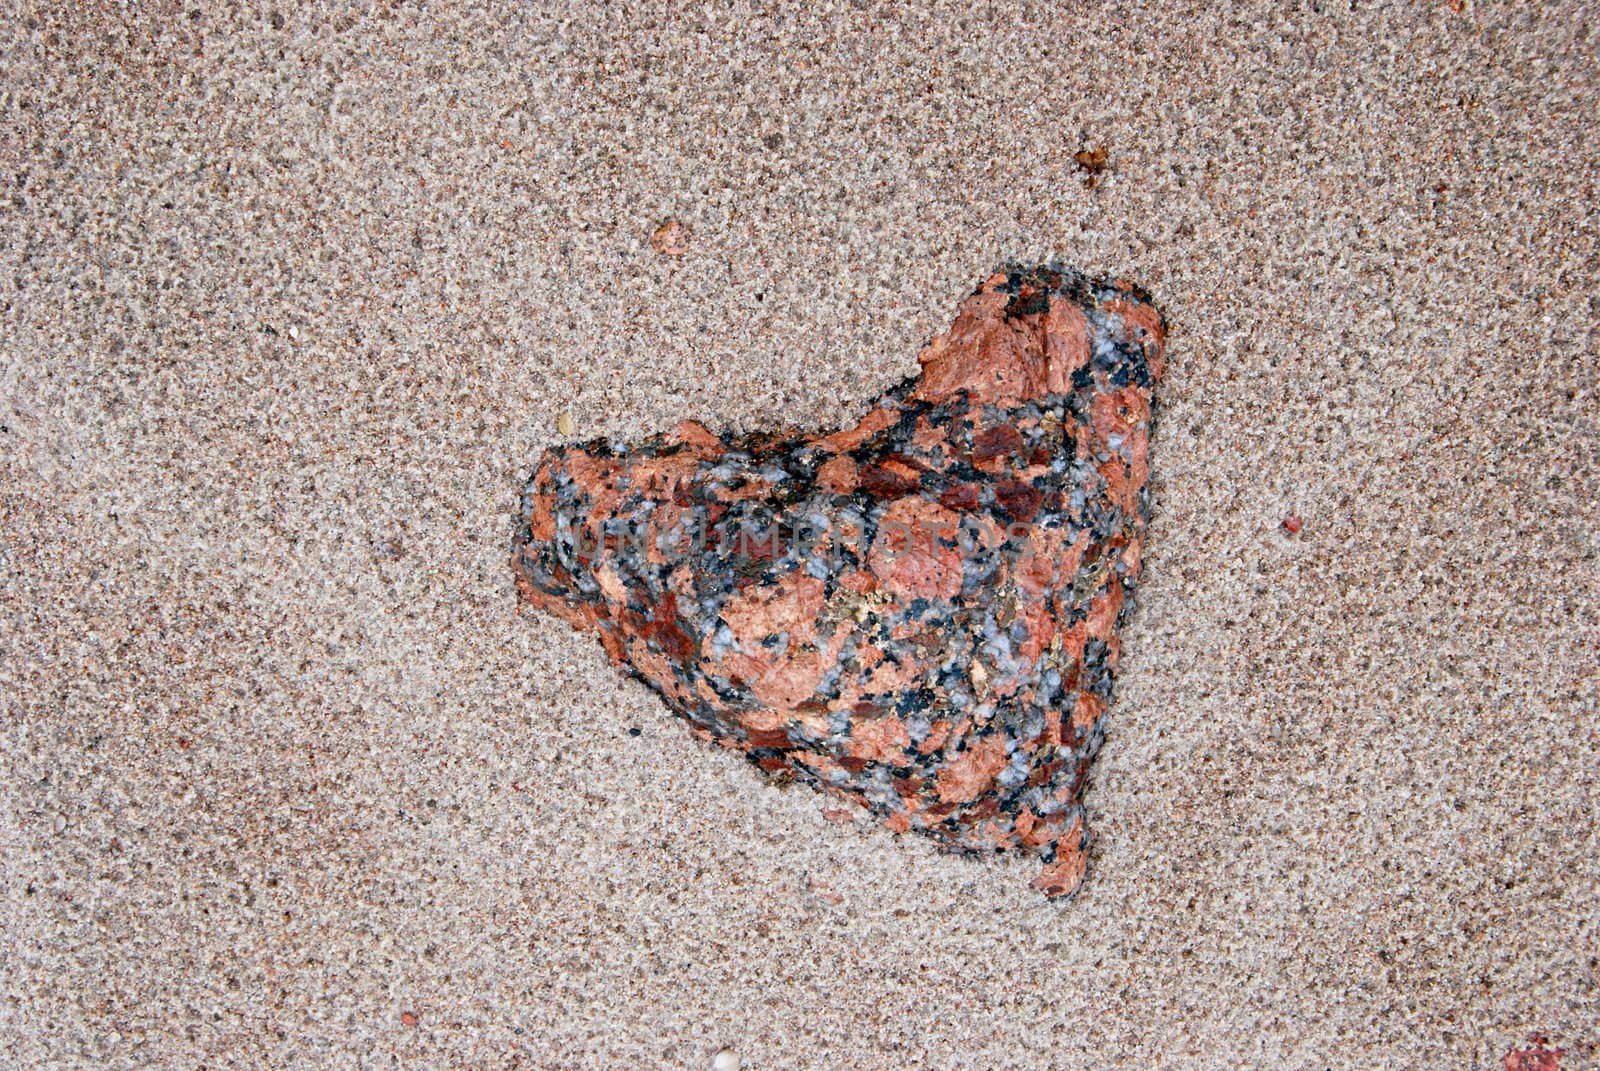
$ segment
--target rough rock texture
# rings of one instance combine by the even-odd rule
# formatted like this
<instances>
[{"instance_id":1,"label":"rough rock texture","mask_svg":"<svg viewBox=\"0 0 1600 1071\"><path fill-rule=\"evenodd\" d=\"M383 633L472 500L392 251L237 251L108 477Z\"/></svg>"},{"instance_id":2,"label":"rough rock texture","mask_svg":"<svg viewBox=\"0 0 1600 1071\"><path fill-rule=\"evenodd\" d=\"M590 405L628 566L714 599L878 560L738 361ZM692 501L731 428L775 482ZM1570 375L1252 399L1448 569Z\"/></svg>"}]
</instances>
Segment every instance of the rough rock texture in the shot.
<instances>
[{"instance_id":1,"label":"rough rock texture","mask_svg":"<svg viewBox=\"0 0 1600 1071\"><path fill-rule=\"evenodd\" d=\"M1533 1034L1527 1043L1507 1053L1503 1060L1504 1071L1560 1071L1561 1058L1565 1051L1559 1047L1551 1045L1548 1038L1539 1034Z\"/></svg>"},{"instance_id":2,"label":"rough rock texture","mask_svg":"<svg viewBox=\"0 0 1600 1071\"><path fill-rule=\"evenodd\" d=\"M1086 771L1098 746L1119 654L1117 626L1130 607L1149 510L1147 449L1153 385L1161 373L1164 333L1160 315L1139 291L1053 268L994 275L966 299L951 330L924 347L921 374L885 395L854 427L829 435L716 436L694 422L632 447L597 443L549 451L528 483L512 555L520 591L533 603L598 632L609 653L651 685L704 735L746 752L764 769L830 789L865 804L895 831L920 830L954 851L1028 848L1048 864L1034 884L1051 896L1075 891L1084 873L1087 834L1080 802Z\"/></svg>"}]
</instances>

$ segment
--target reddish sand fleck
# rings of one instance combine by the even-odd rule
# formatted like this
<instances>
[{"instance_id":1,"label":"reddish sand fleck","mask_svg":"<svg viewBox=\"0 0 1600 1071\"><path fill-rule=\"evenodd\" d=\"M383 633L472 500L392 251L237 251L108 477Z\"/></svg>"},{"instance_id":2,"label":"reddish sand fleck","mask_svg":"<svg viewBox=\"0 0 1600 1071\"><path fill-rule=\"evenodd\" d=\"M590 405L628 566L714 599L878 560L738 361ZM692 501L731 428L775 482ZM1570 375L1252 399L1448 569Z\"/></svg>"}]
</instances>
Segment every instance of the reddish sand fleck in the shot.
<instances>
[{"instance_id":1,"label":"reddish sand fleck","mask_svg":"<svg viewBox=\"0 0 1600 1071\"><path fill-rule=\"evenodd\" d=\"M665 256L682 256L688 252L692 231L686 224L676 220L670 220L658 226L651 236L651 247L659 254Z\"/></svg>"}]
</instances>

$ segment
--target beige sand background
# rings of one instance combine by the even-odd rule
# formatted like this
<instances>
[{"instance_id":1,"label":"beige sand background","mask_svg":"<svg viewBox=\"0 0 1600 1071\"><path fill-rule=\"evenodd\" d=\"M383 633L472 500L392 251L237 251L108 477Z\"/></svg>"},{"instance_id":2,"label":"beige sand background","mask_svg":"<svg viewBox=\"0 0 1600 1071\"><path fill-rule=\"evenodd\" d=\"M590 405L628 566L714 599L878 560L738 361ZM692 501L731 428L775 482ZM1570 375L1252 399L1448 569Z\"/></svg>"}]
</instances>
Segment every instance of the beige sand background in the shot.
<instances>
[{"instance_id":1,"label":"beige sand background","mask_svg":"<svg viewBox=\"0 0 1600 1071\"><path fill-rule=\"evenodd\" d=\"M1090 6L825 4L783 11L591 5L493 13L471 8L150 6L141 14L14 11L4 18L0 182L4 610L0 630L0 1067L705 1068L725 1048L751 1068L1489 1068L1534 1030L1567 1048L1566 1069L1600 1062L1600 775L1596 51L1592 6L1464 3ZM766 784L738 757L700 744L582 635L515 607L506 556L519 484L570 410L578 435L641 435L691 415L715 426L834 425L901 377L968 290L1000 262L1052 257L1147 284L1175 325L1156 448L1158 515L1109 734L1087 798L1098 839L1083 894L1064 906L1029 891L1030 861L943 858L928 843L825 817L831 801ZM656 256L648 234L668 217L693 227L687 256ZM1110 166L1091 189L1072 155L1099 146Z\"/></svg>"}]
</instances>

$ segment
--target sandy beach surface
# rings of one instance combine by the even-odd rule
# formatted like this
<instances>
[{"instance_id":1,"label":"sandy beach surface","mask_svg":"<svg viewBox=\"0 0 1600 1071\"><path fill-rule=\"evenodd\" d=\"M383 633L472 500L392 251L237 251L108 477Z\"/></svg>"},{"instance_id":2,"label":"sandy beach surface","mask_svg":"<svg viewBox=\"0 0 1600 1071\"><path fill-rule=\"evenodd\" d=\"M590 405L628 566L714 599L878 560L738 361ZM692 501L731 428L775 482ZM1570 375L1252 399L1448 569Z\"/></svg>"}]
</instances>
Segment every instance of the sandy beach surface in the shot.
<instances>
[{"instance_id":1,"label":"sandy beach surface","mask_svg":"<svg viewBox=\"0 0 1600 1071\"><path fill-rule=\"evenodd\" d=\"M0 21L0 1060L4 1068L711 1068L1009 1068L1494 1069L1533 1033L1564 1049L1562 1070L1600 1067L1600 406L1596 14L1587 4L1439 3L683 6L155 5L16 8ZM1144 284L1173 325L1153 451L1156 511L1108 734L1085 797L1096 838L1082 891L1065 904L1030 891L1031 859L949 857L698 741L589 637L516 604L507 557L517 494L543 447L575 437L648 435L690 416L715 428L836 427L916 367L916 350L998 264L1051 260Z\"/></svg>"}]
</instances>

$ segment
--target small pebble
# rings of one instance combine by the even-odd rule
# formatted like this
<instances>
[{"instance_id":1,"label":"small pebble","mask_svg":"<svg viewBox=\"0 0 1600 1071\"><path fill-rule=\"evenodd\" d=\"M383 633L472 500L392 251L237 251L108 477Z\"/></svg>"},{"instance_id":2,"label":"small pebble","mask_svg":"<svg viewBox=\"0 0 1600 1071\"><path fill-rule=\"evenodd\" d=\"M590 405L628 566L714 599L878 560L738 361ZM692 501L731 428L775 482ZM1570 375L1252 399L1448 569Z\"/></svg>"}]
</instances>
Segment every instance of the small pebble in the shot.
<instances>
[{"instance_id":1,"label":"small pebble","mask_svg":"<svg viewBox=\"0 0 1600 1071\"><path fill-rule=\"evenodd\" d=\"M739 1071L741 1064L740 1056L729 1050L722 1050L715 1055L711 1065L712 1071Z\"/></svg>"},{"instance_id":2,"label":"small pebble","mask_svg":"<svg viewBox=\"0 0 1600 1071\"><path fill-rule=\"evenodd\" d=\"M560 434L564 436L569 436L575 433L575 421L570 411L563 410L560 414L557 421L557 429Z\"/></svg>"},{"instance_id":3,"label":"small pebble","mask_svg":"<svg viewBox=\"0 0 1600 1071\"><path fill-rule=\"evenodd\" d=\"M1102 145L1093 149L1084 149L1074 153L1074 160L1080 168L1092 175L1102 173L1108 165L1108 151Z\"/></svg>"},{"instance_id":4,"label":"small pebble","mask_svg":"<svg viewBox=\"0 0 1600 1071\"><path fill-rule=\"evenodd\" d=\"M651 236L651 245L658 254L665 256L681 256L687 253L692 232L688 226L677 220L669 220L658 227Z\"/></svg>"},{"instance_id":5,"label":"small pebble","mask_svg":"<svg viewBox=\"0 0 1600 1071\"><path fill-rule=\"evenodd\" d=\"M1093 149L1083 149L1074 154L1074 160L1085 175L1084 187L1092 190L1099 183L1101 176L1108 166L1109 154L1105 147L1101 146Z\"/></svg>"},{"instance_id":6,"label":"small pebble","mask_svg":"<svg viewBox=\"0 0 1600 1071\"><path fill-rule=\"evenodd\" d=\"M418 1023L418 1017L413 1013L409 1011L404 1011L400 1016L402 1023L408 1027L415 1027Z\"/></svg>"},{"instance_id":7,"label":"small pebble","mask_svg":"<svg viewBox=\"0 0 1600 1071\"><path fill-rule=\"evenodd\" d=\"M1290 534L1295 534L1301 531L1303 524L1303 520L1298 514L1290 514L1283 519L1282 524L1283 529Z\"/></svg>"}]
</instances>

